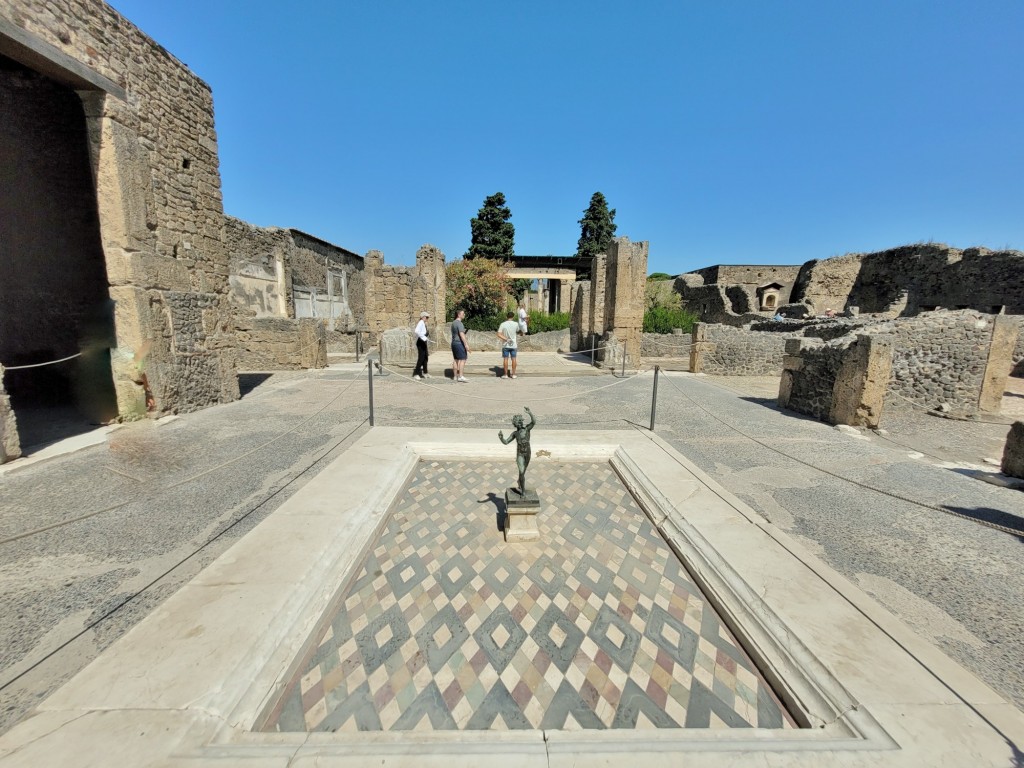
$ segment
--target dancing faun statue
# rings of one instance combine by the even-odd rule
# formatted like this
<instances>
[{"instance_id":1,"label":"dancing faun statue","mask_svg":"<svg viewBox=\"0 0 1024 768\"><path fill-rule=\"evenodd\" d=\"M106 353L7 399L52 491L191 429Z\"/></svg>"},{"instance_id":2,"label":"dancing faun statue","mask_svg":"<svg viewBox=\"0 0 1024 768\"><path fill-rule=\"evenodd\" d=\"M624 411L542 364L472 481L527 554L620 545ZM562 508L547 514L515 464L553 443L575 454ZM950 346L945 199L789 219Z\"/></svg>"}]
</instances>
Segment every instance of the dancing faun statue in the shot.
<instances>
[{"instance_id":1,"label":"dancing faun statue","mask_svg":"<svg viewBox=\"0 0 1024 768\"><path fill-rule=\"evenodd\" d=\"M536 419L529 407L523 407L530 420L529 424L524 424L524 418L518 414L512 417L512 421L515 431L506 439L502 431L498 433L499 440L506 445L516 439L517 445L517 451L516 462L519 474L519 491L524 497L527 491L525 475L531 457L530 432L536 424Z\"/></svg>"}]
</instances>

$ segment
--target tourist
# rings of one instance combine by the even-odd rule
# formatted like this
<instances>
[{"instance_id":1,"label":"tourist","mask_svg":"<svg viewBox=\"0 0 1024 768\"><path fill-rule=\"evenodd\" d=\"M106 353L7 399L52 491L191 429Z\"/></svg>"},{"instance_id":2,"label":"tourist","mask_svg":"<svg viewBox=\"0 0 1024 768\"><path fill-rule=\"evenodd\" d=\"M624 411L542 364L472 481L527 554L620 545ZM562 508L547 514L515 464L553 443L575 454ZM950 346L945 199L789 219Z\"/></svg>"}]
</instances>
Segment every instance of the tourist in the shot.
<instances>
[{"instance_id":1,"label":"tourist","mask_svg":"<svg viewBox=\"0 0 1024 768\"><path fill-rule=\"evenodd\" d=\"M506 320L498 327L497 336L503 343L502 353L503 361L503 375L507 378L515 379L517 366L517 334L519 326L512 311L508 311ZM511 358L511 374L509 370L509 362Z\"/></svg>"},{"instance_id":2,"label":"tourist","mask_svg":"<svg viewBox=\"0 0 1024 768\"><path fill-rule=\"evenodd\" d=\"M520 304L518 310L518 325L519 333L527 336L528 330L528 323L527 321L528 315L526 310L522 304Z\"/></svg>"},{"instance_id":3,"label":"tourist","mask_svg":"<svg viewBox=\"0 0 1024 768\"><path fill-rule=\"evenodd\" d=\"M451 326L451 343L453 358L453 381L466 384L467 380L464 376L464 368L468 355L468 341L463 321L465 314L464 310L460 309L456 311L455 318Z\"/></svg>"},{"instance_id":4,"label":"tourist","mask_svg":"<svg viewBox=\"0 0 1024 768\"><path fill-rule=\"evenodd\" d=\"M427 371L428 365L428 346L429 334L426 325L426 321L431 315L426 311L422 311L418 322L415 327L417 354L417 362L414 370L413 377L416 381L431 377Z\"/></svg>"}]
</instances>

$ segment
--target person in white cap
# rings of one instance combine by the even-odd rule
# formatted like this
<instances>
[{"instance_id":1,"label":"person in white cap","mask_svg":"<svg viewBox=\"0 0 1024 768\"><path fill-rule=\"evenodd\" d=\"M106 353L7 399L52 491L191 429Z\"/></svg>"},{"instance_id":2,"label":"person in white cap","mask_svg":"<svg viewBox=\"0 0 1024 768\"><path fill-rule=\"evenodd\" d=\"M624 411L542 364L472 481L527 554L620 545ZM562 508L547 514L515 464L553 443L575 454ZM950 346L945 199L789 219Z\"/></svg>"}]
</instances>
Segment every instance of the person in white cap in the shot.
<instances>
[{"instance_id":1,"label":"person in white cap","mask_svg":"<svg viewBox=\"0 0 1024 768\"><path fill-rule=\"evenodd\" d=\"M418 352L417 362L414 370L413 379L420 380L431 377L427 371L429 354L428 349L428 341L429 335L426 325L426 321L430 316L427 311L421 312L419 321L415 327L417 354Z\"/></svg>"}]
</instances>

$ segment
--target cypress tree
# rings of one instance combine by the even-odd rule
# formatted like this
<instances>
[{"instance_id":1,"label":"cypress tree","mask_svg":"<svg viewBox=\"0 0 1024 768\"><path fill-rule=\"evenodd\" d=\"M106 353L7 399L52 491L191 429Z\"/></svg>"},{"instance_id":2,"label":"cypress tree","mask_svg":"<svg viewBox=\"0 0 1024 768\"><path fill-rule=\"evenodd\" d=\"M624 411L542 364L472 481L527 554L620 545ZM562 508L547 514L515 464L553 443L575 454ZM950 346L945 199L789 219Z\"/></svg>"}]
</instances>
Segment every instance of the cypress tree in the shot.
<instances>
[{"instance_id":1,"label":"cypress tree","mask_svg":"<svg viewBox=\"0 0 1024 768\"><path fill-rule=\"evenodd\" d=\"M511 261L514 255L514 225L510 222L511 212L507 206L503 193L498 192L486 198L476 217L470 220L471 230L471 246L465 255L465 259L487 258L502 262Z\"/></svg>"},{"instance_id":2,"label":"cypress tree","mask_svg":"<svg viewBox=\"0 0 1024 768\"><path fill-rule=\"evenodd\" d=\"M615 209L609 210L607 202L602 192L595 192L592 196L588 208L579 222L581 229L576 256L589 262L595 255L606 252L607 248L614 236L616 229L614 218L616 213Z\"/></svg>"}]
</instances>

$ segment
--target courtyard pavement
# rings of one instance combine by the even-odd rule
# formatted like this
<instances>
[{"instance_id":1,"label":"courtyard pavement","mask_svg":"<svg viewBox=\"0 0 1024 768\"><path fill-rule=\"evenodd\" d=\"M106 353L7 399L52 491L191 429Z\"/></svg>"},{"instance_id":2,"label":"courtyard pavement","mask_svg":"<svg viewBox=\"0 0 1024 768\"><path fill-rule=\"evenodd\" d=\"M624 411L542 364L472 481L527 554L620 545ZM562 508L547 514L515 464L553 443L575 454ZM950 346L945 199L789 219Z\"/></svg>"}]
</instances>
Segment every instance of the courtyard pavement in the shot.
<instances>
[{"instance_id":1,"label":"courtyard pavement","mask_svg":"<svg viewBox=\"0 0 1024 768\"><path fill-rule=\"evenodd\" d=\"M350 362L324 371L245 376L241 401L168 420L131 424L110 433L102 444L0 474L0 731L8 728L264 518L369 429L366 368ZM963 444L978 461L997 456L996 444L1006 425L956 422L902 410L884 424L889 434L862 439L775 408L770 384L669 373L659 382L656 433L758 512L793 536L929 640L1017 705L1024 709L1024 648L1021 643L1024 578L1019 564L1023 535L1012 535L981 524L987 522L1024 531L1024 493L987 484L942 465ZM484 427L509 430L511 416L527 404L539 418L537 429L648 428L653 376L530 376L510 381L481 375L462 385L438 377L415 383L396 370L374 379L375 424L390 426Z\"/></svg>"}]
</instances>

